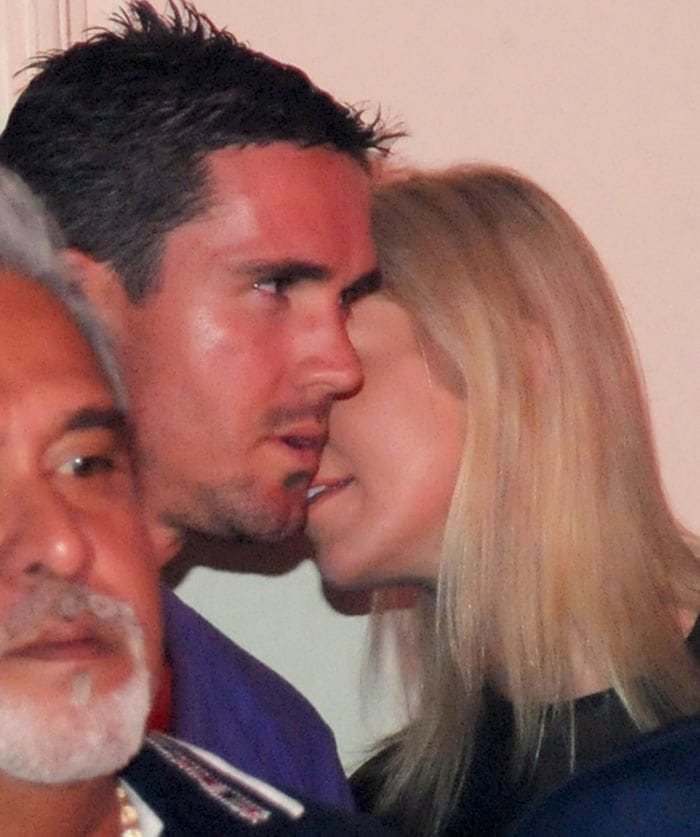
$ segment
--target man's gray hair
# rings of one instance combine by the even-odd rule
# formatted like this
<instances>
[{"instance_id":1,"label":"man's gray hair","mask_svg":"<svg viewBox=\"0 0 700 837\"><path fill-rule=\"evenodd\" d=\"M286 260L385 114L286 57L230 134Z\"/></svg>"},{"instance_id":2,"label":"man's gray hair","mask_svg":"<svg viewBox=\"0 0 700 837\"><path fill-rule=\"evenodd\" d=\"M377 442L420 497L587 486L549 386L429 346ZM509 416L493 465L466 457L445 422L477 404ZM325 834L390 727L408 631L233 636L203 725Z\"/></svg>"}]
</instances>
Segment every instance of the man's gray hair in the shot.
<instances>
[{"instance_id":1,"label":"man's gray hair","mask_svg":"<svg viewBox=\"0 0 700 837\"><path fill-rule=\"evenodd\" d=\"M52 293L64 306L89 344L119 406L125 407L125 392L114 354L104 331L91 309L87 300L75 282L70 281L60 254L64 246L63 238L57 226L40 201L16 174L0 165L0 269L12 271L34 280Z\"/></svg>"}]
</instances>

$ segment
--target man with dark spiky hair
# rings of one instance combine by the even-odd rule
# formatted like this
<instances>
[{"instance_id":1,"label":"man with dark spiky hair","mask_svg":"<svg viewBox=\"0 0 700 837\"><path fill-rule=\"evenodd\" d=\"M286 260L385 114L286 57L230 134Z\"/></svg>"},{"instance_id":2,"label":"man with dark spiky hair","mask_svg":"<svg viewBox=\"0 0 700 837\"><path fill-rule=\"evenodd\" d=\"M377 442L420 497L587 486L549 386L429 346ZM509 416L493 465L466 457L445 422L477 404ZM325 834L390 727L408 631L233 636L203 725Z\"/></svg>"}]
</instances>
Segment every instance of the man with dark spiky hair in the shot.
<instances>
[{"instance_id":1,"label":"man with dark spiky hair","mask_svg":"<svg viewBox=\"0 0 700 837\"><path fill-rule=\"evenodd\" d=\"M159 17L148 3L134 1L115 21L114 28L35 62L37 72L14 107L0 142L0 159L20 173L44 199L66 234L69 260L113 340L134 419L147 509L179 538L192 531L225 538L241 535L274 541L297 529L304 519L307 490L317 468L332 400L352 393L361 385L361 370L344 325L354 302L379 285L369 225L369 169L372 156L385 150L390 134L316 88L302 72L248 49L187 4L171 4L168 15ZM172 674L167 728L270 782L324 802L350 804L329 730L294 690L211 628L170 593L165 593L166 651Z\"/></svg>"},{"instance_id":2,"label":"man with dark spiky hair","mask_svg":"<svg viewBox=\"0 0 700 837\"><path fill-rule=\"evenodd\" d=\"M303 803L200 750L164 734L151 734L144 742L144 728L161 664L157 561L140 512L128 420L122 404L121 385L106 340L77 289L68 282L55 243L52 226L40 205L16 176L0 168L0 459L1 463L0 528L0 833L5 837L191 837L216 835L378 837L388 832L372 819Z\"/></svg>"}]
</instances>

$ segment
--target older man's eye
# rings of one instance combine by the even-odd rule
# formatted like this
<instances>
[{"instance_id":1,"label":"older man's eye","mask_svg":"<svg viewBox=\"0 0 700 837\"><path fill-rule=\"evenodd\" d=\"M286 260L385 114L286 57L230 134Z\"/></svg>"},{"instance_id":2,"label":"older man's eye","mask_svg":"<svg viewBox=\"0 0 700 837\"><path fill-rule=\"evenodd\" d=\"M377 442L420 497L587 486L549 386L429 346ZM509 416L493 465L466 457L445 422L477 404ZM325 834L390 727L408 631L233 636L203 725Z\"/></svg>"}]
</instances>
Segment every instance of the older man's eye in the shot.
<instances>
[{"instance_id":1,"label":"older man's eye","mask_svg":"<svg viewBox=\"0 0 700 837\"><path fill-rule=\"evenodd\" d=\"M91 477L99 474L110 473L114 471L116 466L113 456L101 455L99 456L81 456L73 457L65 462L58 470L60 474L71 475L81 477Z\"/></svg>"},{"instance_id":2,"label":"older man's eye","mask_svg":"<svg viewBox=\"0 0 700 837\"><path fill-rule=\"evenodd\" d=\"M282 283L277 279L266 279L255 282L253 286L255 290L259 290L271 295L275 296L280 294L282 289Z\"/></svg>"}]
</instances>

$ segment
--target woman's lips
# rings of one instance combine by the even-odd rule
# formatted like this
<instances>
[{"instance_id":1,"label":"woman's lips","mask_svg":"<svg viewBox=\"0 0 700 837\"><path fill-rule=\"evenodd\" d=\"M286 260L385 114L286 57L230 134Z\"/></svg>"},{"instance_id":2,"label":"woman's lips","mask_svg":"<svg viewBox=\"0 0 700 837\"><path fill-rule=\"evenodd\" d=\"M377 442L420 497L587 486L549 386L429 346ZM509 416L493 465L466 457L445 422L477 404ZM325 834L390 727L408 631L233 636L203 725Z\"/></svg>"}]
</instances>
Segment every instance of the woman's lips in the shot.
<instances>
[{"instance_id":1,"label":"woman's lips","mask_svg":"<svg viewBox=\"0 0 700 837\"><path fill-rule=\"evenodd\" d=\"M310 506L322 497L337 493L345 488L349 485L354 482L354 477L348 476L344 478L336 480L326 480L318 481L310 487L307 492L307 502Z\"/></svg>"}]
</instances>

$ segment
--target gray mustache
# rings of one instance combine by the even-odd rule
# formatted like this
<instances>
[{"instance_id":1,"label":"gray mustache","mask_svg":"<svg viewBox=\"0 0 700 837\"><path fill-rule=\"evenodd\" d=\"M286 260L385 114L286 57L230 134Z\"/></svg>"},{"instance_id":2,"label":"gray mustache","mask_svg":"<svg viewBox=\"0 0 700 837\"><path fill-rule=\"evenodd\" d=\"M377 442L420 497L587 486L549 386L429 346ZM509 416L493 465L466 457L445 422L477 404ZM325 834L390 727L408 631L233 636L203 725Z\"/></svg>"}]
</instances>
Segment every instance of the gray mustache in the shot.
<instances>
[{"instance_id":1,"label":"gray mustache","mask_svg":"<svg viewBox=\"0 0 700 837\"><path fill-rule=\"evenodd\" d=\"M135 624L133 609L127 604L92 590L84 585L51 577L47 577L40 580L11 610L4 623L0 625L0 654L4 651L8 644L31 639L39 633L45 623L50 620L72 622L87 612L101 623L116 627Z\"/></svg>"}]
</instances>

